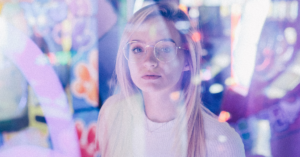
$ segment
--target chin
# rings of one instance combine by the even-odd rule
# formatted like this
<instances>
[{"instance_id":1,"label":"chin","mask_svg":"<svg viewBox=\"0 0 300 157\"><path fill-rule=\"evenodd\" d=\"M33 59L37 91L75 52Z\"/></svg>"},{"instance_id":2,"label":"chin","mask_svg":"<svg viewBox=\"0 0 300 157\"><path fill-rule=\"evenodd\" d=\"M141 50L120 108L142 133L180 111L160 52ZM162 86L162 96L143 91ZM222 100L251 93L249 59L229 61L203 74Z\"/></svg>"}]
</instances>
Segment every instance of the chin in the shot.
<instances>
[{"instance_id":1,"label":"chin","mask_svg":"<svg viewBox=\"0 0 300 157\"><path fill-rule=\"evenodd\" d=\"M161 85L144 85L142 86L138 86L138 87L142 92L147 93L154 93L165 92L163 93L167 92L172 93L173 91L177 91L180 90L174 87L175 86L170 87Z\"/></svg>"},{"instance_id":2,"label":"chin","mask_svg":"<svg viewBox=\"0 0 300 157\"><path fill-rule=\"evenodd\" d=\"M163 91L163 88L162 87L152 86L138 86L139 89L143 92L148 92L146 93L155 92Z\"/></svg>"}]
</instances>

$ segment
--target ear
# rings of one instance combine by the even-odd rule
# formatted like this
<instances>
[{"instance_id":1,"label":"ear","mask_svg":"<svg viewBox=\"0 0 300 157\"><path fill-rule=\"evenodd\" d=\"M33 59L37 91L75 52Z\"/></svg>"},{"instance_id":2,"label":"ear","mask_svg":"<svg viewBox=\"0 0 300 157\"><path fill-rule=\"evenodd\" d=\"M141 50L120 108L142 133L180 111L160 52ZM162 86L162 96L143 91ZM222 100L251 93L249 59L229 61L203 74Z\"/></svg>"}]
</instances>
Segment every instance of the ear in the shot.
<instances>
[{"instance_id":1,"label":"ear","mask_svg":"<svg viewBox=\"0 0 300 157\"><path fill-rule=\"evenodd\" d=\"M183 71L189 71L190 69L190 67L188 61L185 61Z\"/></svg>"}]
</instances>

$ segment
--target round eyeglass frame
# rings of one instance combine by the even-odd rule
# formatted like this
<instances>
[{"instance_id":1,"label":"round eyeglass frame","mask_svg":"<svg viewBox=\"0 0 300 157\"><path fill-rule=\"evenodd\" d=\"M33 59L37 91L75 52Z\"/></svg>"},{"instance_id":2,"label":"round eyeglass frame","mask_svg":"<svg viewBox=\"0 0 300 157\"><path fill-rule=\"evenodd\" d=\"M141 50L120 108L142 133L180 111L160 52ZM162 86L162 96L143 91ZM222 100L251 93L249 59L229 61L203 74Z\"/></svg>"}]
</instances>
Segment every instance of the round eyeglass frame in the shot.
<instances>
[{"instance_id":1,"label":"round eyeglass frame","mask_svg":"<svg viewBox=\"0 0 300 157\"><path fill-rule=\"evenodd\" d=\"M129 61L129 60L126 56L126 49L128 45L128 44L133 43L141 43L145 44L145 48L149 47L153 47L155 49L151 52L153 52L155 57L158 61L166 63L167 62L169 62L175 59L176 57L175 57L170 60L166 61L162 61L159 59L158 58L156 55L155 50L156 45L161 42L169 41L174 43L175 45L176 50L175 55L176 56L177 56L177 49L185 50L189 50L179 46L177 46L175 42L170 40L161 40L157 42L153 45L148 45L142 42L138 41L131 41L126 43L126 46L123 47L123 54L127 61L133 63L137 63L133 61ZM145 53L147 53L146 51Z\"/></svg>"}]
</instances>

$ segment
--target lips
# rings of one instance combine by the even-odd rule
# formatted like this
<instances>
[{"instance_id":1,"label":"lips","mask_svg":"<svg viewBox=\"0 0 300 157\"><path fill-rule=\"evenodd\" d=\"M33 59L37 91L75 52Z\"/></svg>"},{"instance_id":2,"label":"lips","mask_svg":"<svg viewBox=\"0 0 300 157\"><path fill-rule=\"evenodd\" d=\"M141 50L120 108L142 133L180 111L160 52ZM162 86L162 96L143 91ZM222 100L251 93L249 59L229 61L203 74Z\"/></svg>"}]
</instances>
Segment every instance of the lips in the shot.
<instances>
[{"instance_id":1,"label":"lips","mask_svg":"<svg viewBox=\"0 0 300 157\"><path fill-rule=\"evenodd\" d=\"M162 76L158 75L146 75L142 76L143 79L148 80L153 80L158 79Z\"/></svg>"}]
</instances>

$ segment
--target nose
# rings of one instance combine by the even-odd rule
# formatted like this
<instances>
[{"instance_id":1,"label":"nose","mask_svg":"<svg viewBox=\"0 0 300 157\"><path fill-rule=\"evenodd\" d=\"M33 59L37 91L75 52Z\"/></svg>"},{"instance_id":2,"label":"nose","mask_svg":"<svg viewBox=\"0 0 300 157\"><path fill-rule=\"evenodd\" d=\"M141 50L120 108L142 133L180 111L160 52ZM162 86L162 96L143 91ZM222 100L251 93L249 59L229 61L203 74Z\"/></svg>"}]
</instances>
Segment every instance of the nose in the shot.
<instances>
[{"instance_id":1,"label":"nose","mask_svg":"<svg viewBox=\"0 0 300 157\"><path fill-rule=\"evenodd\" d=\"M145 57L143 62L144 66L151 68L153 68L157 66L158 65L158 61L155 56L154 53L154 48L152 47L148 47L147 46L146 51Z\"/></svg>"}]
</instances>

